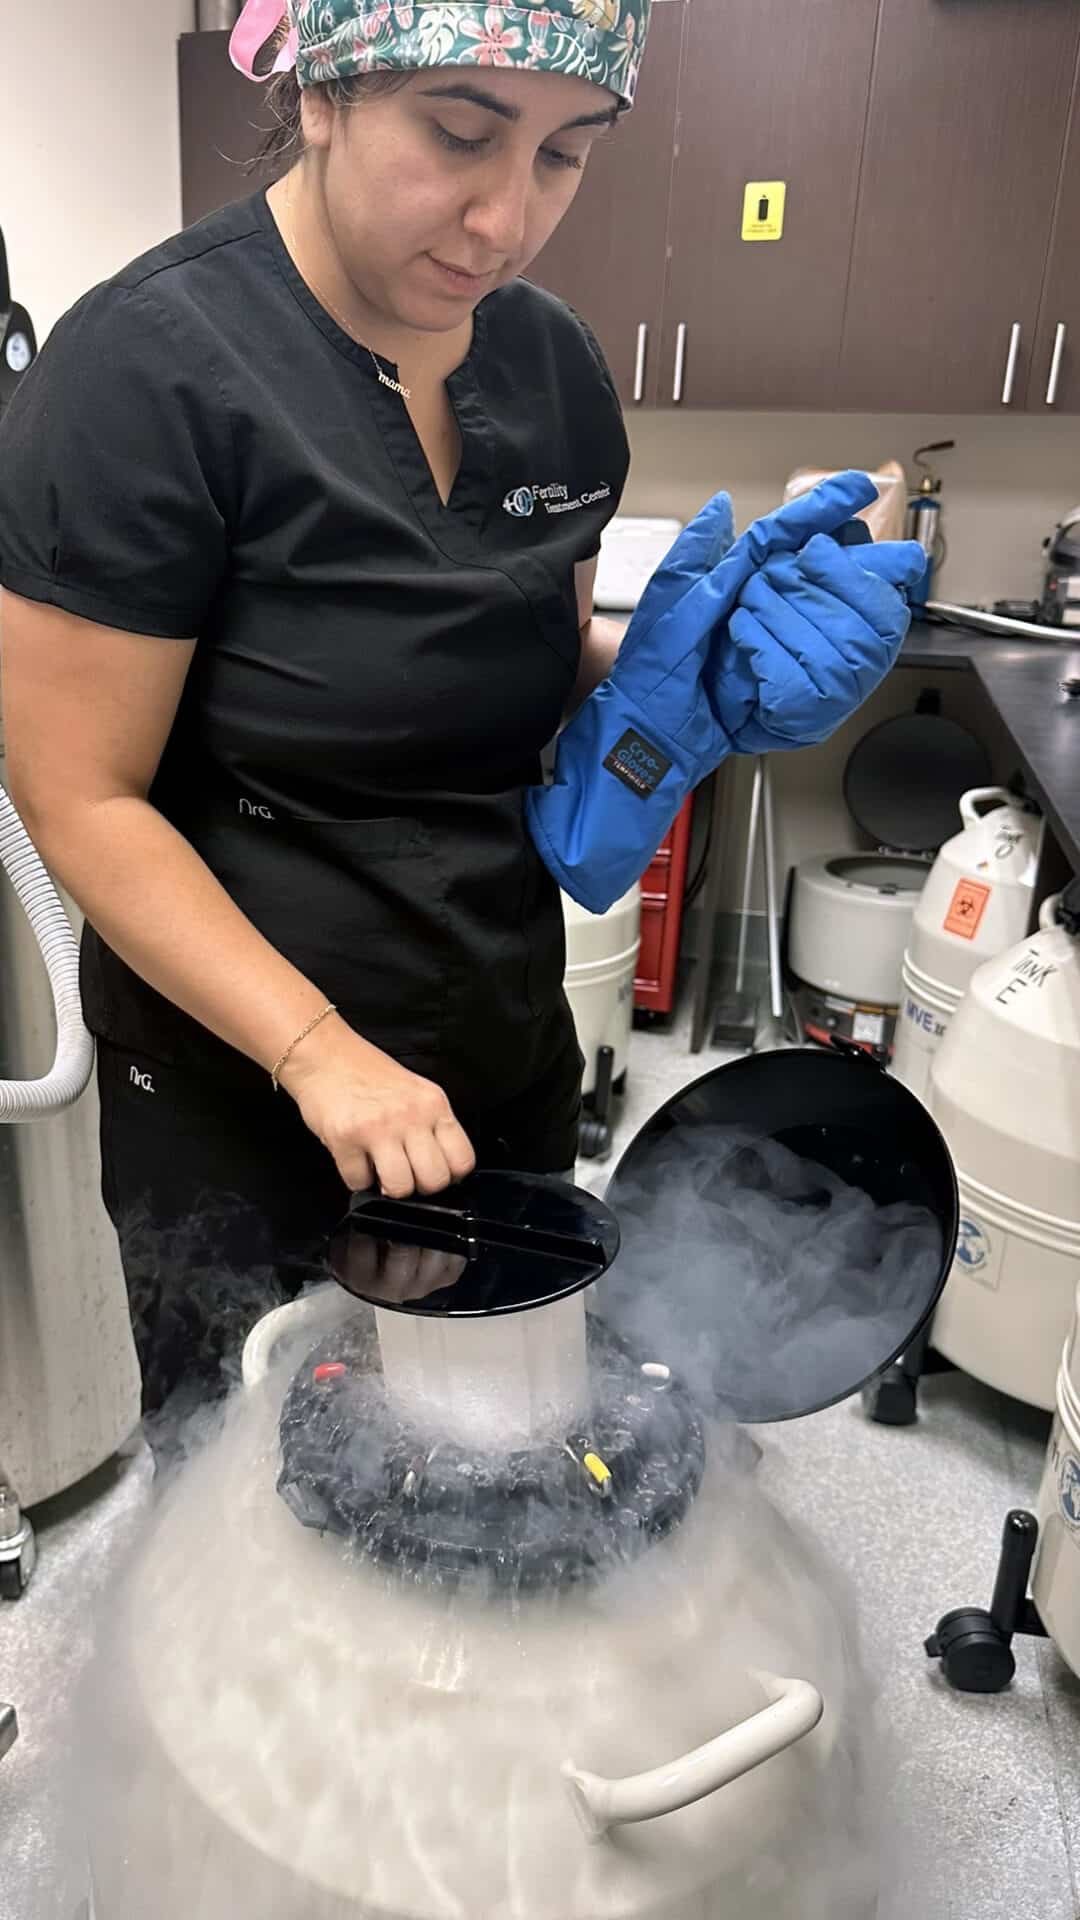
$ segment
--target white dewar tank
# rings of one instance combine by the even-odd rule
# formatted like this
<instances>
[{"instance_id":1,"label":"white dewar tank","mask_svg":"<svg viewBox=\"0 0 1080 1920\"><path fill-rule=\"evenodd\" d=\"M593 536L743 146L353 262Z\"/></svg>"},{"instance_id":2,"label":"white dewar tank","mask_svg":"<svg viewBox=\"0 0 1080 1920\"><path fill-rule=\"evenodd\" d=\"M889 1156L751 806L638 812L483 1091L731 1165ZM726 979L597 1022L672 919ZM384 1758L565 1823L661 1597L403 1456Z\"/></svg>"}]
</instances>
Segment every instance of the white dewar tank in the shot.
<instances>
[{"instance_id":1,"label":"white dewar tank","mask_svg":"<svg viewBox=\"0 0 1080 1920\"><path fill-rule=\"evenodd\" d=\"M925 1101L933 1058L977 967L1023 938L1030 924L1041 834L1041 820L1000 786L970 790L959 802L961 831L943 845L917 902L902 966L902 992L892 1072Z\"/></svg>"},{"instance_id":2,"label":"white dewar tank","mask_svg":"<svg viewBox=\"0 0 1080 1920\"><path fill-rule=\"evenodd\" d=\"M83 1023L78 982L78 948L66 910L5 789L0 785L0 1065L19 1078L0 1078L0 1599L19 1599L34 1569L35 1547L32 1525L22 1511L73 1484L110 1456L135 1427L139 1413L139 1379L116 1240L98 1193L97 1091L89 1091L94 1045Z\"/></svg>"},{"instance_id":3,"label":"white dewar tank","mask_svg":"<svg viewBox=\"0 0 1080 1920\"><path fill-rule=\"evenodd\" d=\"M1057 1364L1070 1323L1080 1258L1080 885L1074 880L1064 894L1044 903L1038 932L978 969L933 1061L928 1103L955 1160L960 1196L960 1228L957 1255L933 1323L933 1344L948 1360L1000 1390L1045 1409L1054 1408Z\"/></svg>"},{"instance_id":4,"label":"white dewar tank","mask_svg":"<svg viewBox=\"0 0 1080 1920\"><path fill-rule=\"evenodd\" d=\"M657 1581L618 1577L599 1592L541 1594L495 1604L481 1586L466 1595L386 1574L335 1537L301 1529L275 1491L276 1406L256 1395L229 1439L198 1463L188 1490L202 1510L204 1551L194 1553L184 1507L166 1506L110 1635L110 1719L120 1701L132 1717L102 1729L102 1779L114 1788L128 1739L134 1763L91 1830L96 1920L238 1920L465 1920L722 1920L870 1920L873 1872L860 1844L852 1734L862 1701L841 1621L782 1522L718 1473L666 1548ZM769 1568L759 1585L742 1561L752 1540Z\"/></svg>"},{"instance_id":5,"label":"white dewar tank","mask_svg":"<svg viewBox=\"0 0 1080 1920\"><path fill-rule=\"evenodd\" d=\"M499 1517L496 1563L460 1582L381 1537L344 1538L296 1504L317 1497L306 1470L291 1475L289 1505L280 1495L282 1394L341 1395L392 1319L328 1287L270 1315L252 1333L243 1363L248 1392L222 1437L188 1468L160 1509L122 1595L113 1597L85 1715L91 1764L83 1787L97 1920L238 1920L683 1920L872 1920L877 1870L867 1839L863 1682L842 1604L813 1549L724 1458L724 1440L705 1437L662 1361L631 1364L625 1404L630 1421L683 1423L681 1445L638 1483L645 1500L675 1500L680 1517L596 1581L561 1573L558 1511L536 1498L524 1539ZM478 1496L501 1471L478 1402L460 1396L462 1371L442 1321L418 1393L433 1407L455 1404L452 1445L469 1443ZM597 1359L580 1293L551 1306L472 1325L469 1342L515 1330L507 1387L543 1374L551 1313L575 1313ZM447 1452L426 1443L411 1467L419 1504ZM419 1508L440 1557L454 1534L455 1511ZM597 1473L604 1464L568 1449L562 1475ZM625 1473L617 1499L605 1501L599 1481L584 1504L609 1514L627 1498ZM534 1581L527 1566L545 1553L544 1528L554 1536L546 1580Z\"/></svg>"},{"instance_id":6,"label":"white dewar tank","mask_svg":"<svg viewBox=\"0 0 1080 1920\"><path fill-rule=\"evenodd\" d=\"M967 1605L949 1610L924 1644L928 1656L939 1661L947 1682L962 1691L981 1693L1002 1692L1015 1676L1016 1662L1011 1645L1014 1635L1048 1636L1074 1672L1080 1677L1080 1286L1078 1282L1074 1315L1058 1372L1056 1408L1036 1510L1012 1509L1006 1517L990 1609Z\"/></svg>"},{"instance_id":7,"label":"white dewar tank","mask_svg":"<svg viewBox=\"0 0 1080 1920\"><path fill-rule=\"evenodd\" d=\"M215 1441L177 1475L102 1617L104 1629L71 1745L83 1795L68 1827L90 1850L96 1920L729 1920L873 1920L878 1882L871 1703L842 1586L812 1542L768 1501L739 1451L725 1367L754 1382L755 1407L794 1391L791 1418L850 1392L911 1338L937 1300L955 1240L955 1186L941 1134L913 1096L863 1058L792 1053L721 1066L660 1110L620 1161L623 1206L639 1195L627 1240L611 1207L559 1180L481 1172L433 1199L356 1195L329 1248L335 1281L263 1317L245 1345L242 1392ZM762 1157L806 1115L810 1158L789 1150L764 1244L775 1272L775 1238L830 1230L823 1177L916 1243L903 1289L876 1256L849 1292L850 1266L804 1310L809 1367L779 1368L737 1301L769 1293L737 1265L713 1288L717 1360L693 1381L677 1350L687 1264L665 1234L660 1272L647 1244L654 1178L670 1193L669 1150L704 1126L726 1126L727 1184L708 1191L710 1256L734 1195L761 1201ZM791 1331L791 1301L781 1280L774 1314ZM620 1245L631 1260L613 1297Z\"/></svg>"},{"instance_id":8,"label":"white dewar tank","mask_svg":"<svg viewBox=\"0 0 1080 1920\"><path fill-rule=\"evenodd\" d=\"M637 883L602 915L594 915L563 893L567 957L564 984L584 1062L582 1089L585 1111L580 1128L578 1152L585 1158L605 1158L610 1148L614 1124L613 1103L623 1093L633 1023L635 982L640 948L641 891Z\"/></svg>"},{"instance_id":9,"label":"white dewar tank","mask_svg":"<svg viewBox=\"0 0 1080 1920\"><path fill-rule=\"evenodd\" d=\"M636 884L602 915L593 915L563 892L562 898L566 935L567 958L564 987L572 1009L579 1044L586 1061L582 1091L592 1094L597 1084L597 1062L601 1047L611 1047L614 1057L612 1076L616 1080L625 1073L633 1018L634 986L640 943L641 887Z\"/></svg>"},{"instance_id":10,"label":"white dewar tank","mask_svg":"<svg viewBox=\"0 0 1080 1920\"><path fill-rule=\"evenodd\" d=\"M882 722L859 739L844 768L844 801L854 828L872 843L870 850L819 856L798 862L793 872L788 913L787 956L796 1011L805 1037L826 1044L835 1036L867 1048L883 1065L892 1058L902 996L902 969L919 897L929 874L931 860L951 834L961 794L983 785L991 771L984 749L971 734L936 711L936 696L924 695L913 712Z\"/></svg>"},{"instance_id":11,"label":"white dewar tank","mask_svg":"<svg viewBox=\"0 0 1080 1920\"><path fill-rule=\"evenodd\" d=\"M840 995L862 1006L896 1006L902 961L916 904L928 870L923 860L903 854L845 853L808 859L799 864L794 882L789 948L789 962L796 977L827 994Z\"/></svg>"},{"instance_id":12,"label":"white dewar tank","mask_svg":"<svg viewBox=\"0 0 1080 1920\"><path fill-rule=\"evenodd\" d=\"M1037 1506L1039 1540L1032 1576L1032 1594L1042 1622L1073 1671L1080 1677L1080 1286L1078 1282L1073 1323L1065 1346L1058 1376L1055 1415Z\"/></svg>"}]
</instances>

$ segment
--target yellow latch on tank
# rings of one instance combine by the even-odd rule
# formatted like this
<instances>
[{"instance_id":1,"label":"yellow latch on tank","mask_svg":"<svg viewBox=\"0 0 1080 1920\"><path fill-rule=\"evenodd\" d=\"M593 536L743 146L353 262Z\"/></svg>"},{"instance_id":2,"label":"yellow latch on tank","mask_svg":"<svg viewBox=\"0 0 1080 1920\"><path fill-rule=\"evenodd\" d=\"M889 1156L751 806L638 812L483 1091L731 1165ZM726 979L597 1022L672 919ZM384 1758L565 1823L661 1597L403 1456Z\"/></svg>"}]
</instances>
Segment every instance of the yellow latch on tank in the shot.
<instances>
[{"instance_id":1,"label":"yellow latch on tank","mask_svg":"<svg viewBox=\"0 0 1080 1920\"><path fill-rule=\"evenodd\" d=\"M608 1496L612 1490L612 1475L605 1462L594 1452L584 1453L582 1464L594 1481L604 1496Z\"/></svg>"}]
</instances>

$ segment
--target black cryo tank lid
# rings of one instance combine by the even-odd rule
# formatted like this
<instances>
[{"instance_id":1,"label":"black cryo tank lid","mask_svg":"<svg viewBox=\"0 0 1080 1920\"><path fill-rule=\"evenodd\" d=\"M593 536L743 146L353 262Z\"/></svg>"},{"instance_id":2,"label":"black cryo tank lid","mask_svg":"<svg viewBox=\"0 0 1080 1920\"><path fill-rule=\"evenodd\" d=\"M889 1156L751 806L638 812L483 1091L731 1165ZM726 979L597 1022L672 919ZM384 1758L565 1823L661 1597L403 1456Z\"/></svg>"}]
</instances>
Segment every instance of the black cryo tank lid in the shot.
<instances>
[{"instance_id":1,"label":"black cryo tank lid","mask_svg":"<svg viewBox=\"0 0 1080 1920\"><path fill-rule=\"evenodd\" d=\"M609 1267L619 1248L619 1227L609 1208L591 1194L555 1177L480 1171L436 1197L393 1200L373 1192L356 1194L330 1246L330 1269L337 1282L356 1297L378 1307L433 1317L460 1318L515 1313L551 1304L589 1286Z\"/></svg>"},{"instance_id":2,"label":"black cryo tank lid","mask_svg":"<svg viewBox=\"0 0 1080 1920\"><path fill-rule=\"evenodd\" d=\"M820 1410L854 1393L899 1357L930 1317L947 1279L957 1239L958 1203L954 1169L942 1135L919 1099L857 1048L838 1043L830 1050L787 1050L748 1057L718 1067L674 1096L648 1121L621 1159L605 1196L620 1220L620 1258L598 1283L593 1304L614 1332L636 1347L660 1323L666 1330L661 1358L682 1378L703 1414L754 1423L789 1419Z\"/></svg>"}]
</instances>

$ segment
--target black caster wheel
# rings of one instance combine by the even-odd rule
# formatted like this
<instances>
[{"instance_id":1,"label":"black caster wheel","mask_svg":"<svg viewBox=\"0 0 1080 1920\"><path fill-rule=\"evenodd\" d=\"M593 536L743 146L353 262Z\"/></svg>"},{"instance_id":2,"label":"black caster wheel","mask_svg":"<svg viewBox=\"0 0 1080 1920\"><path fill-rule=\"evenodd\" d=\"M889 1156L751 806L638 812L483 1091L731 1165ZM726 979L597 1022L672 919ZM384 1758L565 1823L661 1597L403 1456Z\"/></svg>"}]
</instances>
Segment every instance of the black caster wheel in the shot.
<instances>
[{"instance_id":1,"label":"black caster wheel","mask_svg":"<svg viewBox=\"0 0 1080 1920\"><path fill-rule=\"evenodd\" d=\"M590 1117L585 1119L581 1124L579 1135L579 1152L581 1156L590 1159L603 1159L611 1150L611 1132L607 1124Z\"/></svg>"},{"instance_id":2,"label":"black caster wheel","mask_svg":"<svg viewBox=\"0 0 1080 1920\"><path fill-rule=\"evenodd\" d=\"M0 1600L16 1600L21 1597L25 1586L21 1564L18 1560L0 1562Z\"/></svg>"},{"instance_id":3,"label":"black caster wheel","mask_svg":"<svg viewBox=\"0 0 1080 1920\"><path fill-rule=\"evenodd\" d=\"M918 1418L917 1381L903 1372L899 1365L894 1365L864 1388L862 1396L864 1410L873 1423L900 1427L914 1425Z\"/></svg>"},{"instance_id":4,"label":"black caster wheel","mask_svg":"<svg viewBox=\"0 0 1080 1920\"><path fill-rule=\"evenodd\" d=\"M944 1616L935 1633L924 1642L927 1656L940 1661L942 1673L950 1686L957 1690L979 1693L995 1693L1003 1691L1014 1677L1016 1663L1007 1637L994 1624L989 1612L983 1609L968 1608L954 1610Z\"/></svg>"},{"instance_id":5,"label":"black caster wheel","mask_svg":"<svg viewBox=\"0 0 1080 1920\"><path fill-rule=\"evenodd\" d=\"M997 1693L1008 1687L1017 1669L1010 1642L1017 1633L1044 1638L1046 1631L1033 1604L1027 1597L1028 1577L1038 1537L1038 1524L1034 1515L1024 1510L1011 1510L1006 1519L995 1586L989 1610L969 1607L949 1611L923 1645L929 1658L939 1661L943 1675L950 1686L964 1692Z\"/></svg>"}]
</instances>

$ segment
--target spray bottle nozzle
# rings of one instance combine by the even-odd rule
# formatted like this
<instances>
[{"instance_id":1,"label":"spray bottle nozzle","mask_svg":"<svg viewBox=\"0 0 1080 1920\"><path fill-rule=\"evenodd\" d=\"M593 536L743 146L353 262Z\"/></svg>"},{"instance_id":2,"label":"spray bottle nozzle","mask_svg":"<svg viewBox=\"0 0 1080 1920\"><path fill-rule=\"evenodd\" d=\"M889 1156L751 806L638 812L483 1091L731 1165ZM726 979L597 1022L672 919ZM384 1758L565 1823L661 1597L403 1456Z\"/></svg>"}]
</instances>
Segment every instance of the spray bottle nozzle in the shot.
<instances>
[{"instance_id":1,"label":"spray bottle nozzle","mask_svg":"<svg viewBox=\"0 0 1080 1920\"><path fill-rule=\"evenodd\" d=\"M923 475L918 484L918 492L924 495L935 494L941 491L942 483L941 478L931 469L928 461L922 457L925 455L953 449L956 443L950 439L939 442L927 444L916 449L913 456L915 465L923 469Z\"/></svg>"}]
</instances>

